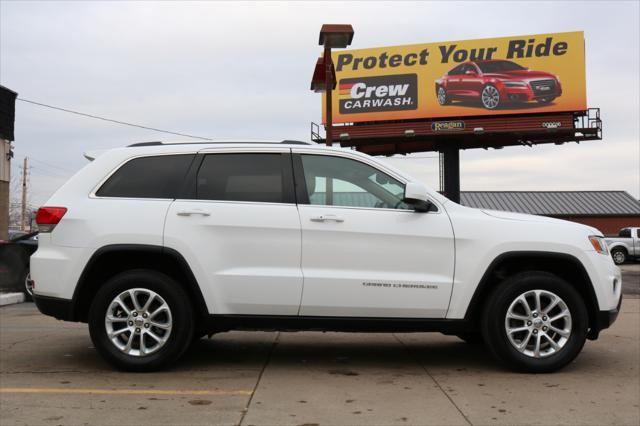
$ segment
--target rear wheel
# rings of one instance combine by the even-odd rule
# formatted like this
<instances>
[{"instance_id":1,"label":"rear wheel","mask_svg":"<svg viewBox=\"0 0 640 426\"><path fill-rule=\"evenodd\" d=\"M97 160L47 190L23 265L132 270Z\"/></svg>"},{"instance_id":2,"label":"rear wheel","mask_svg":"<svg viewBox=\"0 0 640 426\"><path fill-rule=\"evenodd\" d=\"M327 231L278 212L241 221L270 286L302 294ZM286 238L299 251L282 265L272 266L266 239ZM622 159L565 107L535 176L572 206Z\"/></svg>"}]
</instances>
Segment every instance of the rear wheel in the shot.
<instances>
[{"instance_id":1,"label":"rear wheel","mask_svg":"<svg viewBox=\"0 0 640 426\"><path fill-rule=\"evenodd\" d=\"M438 103L442 106L446 105L450 103L450 99L445 88L441 86L439 86L437 90L437 97Z\"/></svg>"},{"instance_id":2,"label":"rear wheel","mask_svg":"<svg viewBox=\"0 0 640 426\"><path fill-rule=\"evenodd\" d=\"M621 248L615 248L611 250L611 255L615 264L619 265L624 263L627 259L627 254L625 250Z\"/></svg>"},{"instance_id":3,"label":"rear wheel","mask_svg":"<svg viewBox=\"0 0 640 426\"><path fill-rule=\"evenodd\" d=\"M89 328L92 340L99 353L109 362L118 368L130 371L152 371L160 369L176 361L188 347L192 339L194 324L192 312L188 297L180 285L171 278L163 274L147 270L135 270L122 273L114 277L104 284L96 294L90 309Z\"/></svg>"},{"instance_id":4,"label":"rear wheel","mask_svg":"<svg viewBox=\"0 0 640 426\"><path fill-rule=\"evenodd\" d=\"M584 300L576 290L567 282L551 274L544 272L527 272L508 278L494 291L485 307L482 326L485 341L496 358L516 370L533 373L544 373L558 370L573 360L580 352L585 342L588 329L588 315Z\"/></svg>"}]
</instances>

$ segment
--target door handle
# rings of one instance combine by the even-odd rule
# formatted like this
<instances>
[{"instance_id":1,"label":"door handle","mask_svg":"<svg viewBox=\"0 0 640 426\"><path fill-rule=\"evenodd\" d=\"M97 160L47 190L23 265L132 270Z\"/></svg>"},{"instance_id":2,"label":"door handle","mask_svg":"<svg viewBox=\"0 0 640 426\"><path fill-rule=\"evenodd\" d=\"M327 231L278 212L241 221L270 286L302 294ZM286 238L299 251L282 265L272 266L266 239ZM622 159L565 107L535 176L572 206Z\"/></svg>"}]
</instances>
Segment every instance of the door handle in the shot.
<instances>
[{"instance_id":1,"label":"door handle","mask_svg":"<svg viewBox=\"0 0 640 426\"><path fill-rule=\"evenodd\" d=\"M198 209L194 209L192 210L181 210L177 211L177 215L180 216L203 215L201 216L210 216L210 213L206 211Z\"/></svg>"},{"instance_id":2,"label":"door handle","mask_svg":"<svg viewBox=\"0 0 640 426\"><path fill-rule=\"evenodd\" d=\"M344 219L335 215L329 214L328 215L324 215L314 216L310 218L311 221L318 222L323 222L332 221L340 223L345 221L344 220Z\"/></svg>"}]
</instances>

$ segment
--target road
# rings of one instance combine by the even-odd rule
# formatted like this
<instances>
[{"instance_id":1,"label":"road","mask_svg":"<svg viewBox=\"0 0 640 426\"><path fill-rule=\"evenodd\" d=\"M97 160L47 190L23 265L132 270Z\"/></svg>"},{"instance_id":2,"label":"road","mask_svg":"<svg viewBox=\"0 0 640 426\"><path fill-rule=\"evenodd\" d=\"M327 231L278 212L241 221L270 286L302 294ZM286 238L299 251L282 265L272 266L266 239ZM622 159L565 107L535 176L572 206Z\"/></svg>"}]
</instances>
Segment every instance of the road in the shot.
<instances>
[{"instance_id":1,"label":"road","mask_svg":"<svg viewBox=\"0 0 640 426\"><path fill-rule=\"evenodd\" d=\"M116 372L100 359L90 342L86 325L60 322L39 314L32 303L0 307L0 421L1 425L28 424L142 424L315 425L369 424L390 425L429 424L545 424L640 425L640 299L632 295L624 301L620 319L595 342L588 342L578 359L558 373L546 375L515 374L499 367L481 346L469 346L456 338L433 333L397 334L295 333L229 332L196 343L183 360L170 371L142 374Z\"/></svg>"},{"instance_id":2,"label":"road","mask_svg":"<svg viewBox=\"0 0 640 426\"><path fill-rule=\"evenodd\" d=\"M620 269L621 268L623 275L622 279L623 283L623 293L626 295L640 295L640 263L636 262L621 265Z\"/></svg>"}]
</instances>

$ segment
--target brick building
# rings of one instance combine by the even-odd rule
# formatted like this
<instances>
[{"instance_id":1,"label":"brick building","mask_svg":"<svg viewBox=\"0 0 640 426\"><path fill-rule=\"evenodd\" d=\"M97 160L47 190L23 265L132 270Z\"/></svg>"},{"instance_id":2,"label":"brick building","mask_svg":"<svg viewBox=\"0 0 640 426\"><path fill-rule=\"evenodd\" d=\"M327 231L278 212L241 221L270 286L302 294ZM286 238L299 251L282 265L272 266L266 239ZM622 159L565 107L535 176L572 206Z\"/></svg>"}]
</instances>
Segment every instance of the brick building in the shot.
<instances>
[{"instance_id":1,"label":"brick building","mask_svg":"<svg viewBox=\"0 0 640 426\"><path fill-rule=\"evenodd\" d=\"M640 202L628 193L624 191L462 191L461 196L461 205L477 208L515 212L553 217L580 223L595 227L606 235L612 235L617 234L620 228L631 226L640 227Z\"/></svg>"},{"instance_id":2,"label":"brick building","mask_svg":"<svg viewBox=\"0 0 640 426\"><path fill-rule=\"evenodd\" d=\"M0 85L0 240L7 239L8 226L9 222L9 199L10 171L11 159L13 155L11 143L14 139L15 103L17 94L9 89Z\"/></svg>"}]
</instances>

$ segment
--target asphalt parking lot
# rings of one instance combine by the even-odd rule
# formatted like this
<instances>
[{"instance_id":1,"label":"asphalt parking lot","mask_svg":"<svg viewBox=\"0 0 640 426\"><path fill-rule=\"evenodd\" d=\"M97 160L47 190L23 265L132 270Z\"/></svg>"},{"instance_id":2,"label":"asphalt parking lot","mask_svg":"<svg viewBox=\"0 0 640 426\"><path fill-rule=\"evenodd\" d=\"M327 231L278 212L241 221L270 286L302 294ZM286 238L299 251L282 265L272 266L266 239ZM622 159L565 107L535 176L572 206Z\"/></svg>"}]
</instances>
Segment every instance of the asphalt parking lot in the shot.
<instances>
[{"instance_id":1,"label":"asphalt parking lot","mask_svg":"<svg viewBox=\"0 0 640 426\"><path fill-rule=\"evenodd\" d=\"M630 265L624 272L626 298L619 320L595 342L588 342L578 359L562 371L547 376L510 373L497 365L481 346L467 345L456 338L433 333L399 334L294 333L229 332L196 343L179 365L162 373L135 374L116 372L100 359L93 348L85 324L64 323L40 314L31 303L0 307L0 424L112 424L125 425L190 424L277 425L352 424L402 425L417 424L601 424L640 425L640 297L640 265Z\"/></svg>"}]
</instances>

